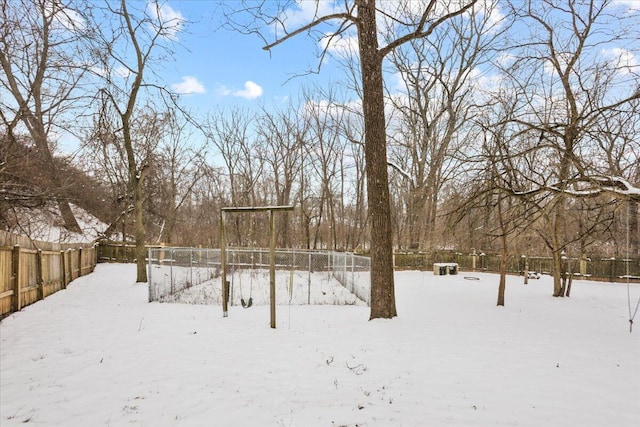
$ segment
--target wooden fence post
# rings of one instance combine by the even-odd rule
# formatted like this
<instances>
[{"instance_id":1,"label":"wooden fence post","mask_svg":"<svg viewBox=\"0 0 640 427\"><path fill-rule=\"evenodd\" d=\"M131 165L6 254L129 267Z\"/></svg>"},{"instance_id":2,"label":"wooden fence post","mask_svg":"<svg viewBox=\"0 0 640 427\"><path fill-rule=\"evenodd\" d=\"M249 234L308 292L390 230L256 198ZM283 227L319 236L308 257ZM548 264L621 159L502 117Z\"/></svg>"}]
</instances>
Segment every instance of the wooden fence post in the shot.
<instances>
[{"instance_id":1,"label":"wooden fence post","mask_svg":"<svg viewBox=\"0 0 640 427\"><path fill-rule=\"evenodd\" d=\"M78 250L78 277L81 277L82 275L82 266L83 268L82 262L83 260L82 255L83 249L81 246Z\"/></svg>"},{"instance_id":2,"label":"wooden fence post","mask_svg":"<svg viewBox=\"0 0 640 427\"><path fill-rule=\"evenodd\" d=\"M36 274L37 292L37 296L38 300L44 299L44 291L43 268L43 257L41 249L37 249L36 256Z\"/></svg>"},{"instance_id":3,"label":"wooden fence post","mask_svg":"<svg viewBox=\"0 0 640 427\"><path fill-rule=\"evenodd\" d=\"M73 267L72 254L73 250L69 247L66 252L67 252L67 255L66 260L68 273L67 276L68 280L67 284L70 284L74 279L73 275L74 273Z\"/></svg>"},{"instance_id":4,"label":"wooden fence post","mask_svg":"<svg viewBox=\"0 0 640 427\"><path fill-rule=\"evenodd\" d=\"M94 243L93 250L92 265L91 272L93 272L98 262L100 245L98 244L100 243L96 243L95 245Z\"/></svg>"},{"instance_id":5,"label":"wooden fence post","mask_svg":"<svg viewBox=\"0 0 640 427\"><path fill-rule=\"evenodd\" d=\"M61 279L62 285L62 289L66 289L67 282L66 279L66 251L62 250L60 251L61 259L61 275L62 275Z\"/></svg>"},{"instance_id":6,"label":"wooden fence post","mask_svg":"<svg viewBox=\"0 0 640 427\"><path fill-rule=\"evenodd\" d=\"M13 248L12 259L12 266L13 288L12 303L13 311L16 312L21 310L22 302L21 288L20 279L20 246L16 244Z\"/></svg>"},{"instance_id":7,"label":"wooden fence post","mask_svg":"<svg viewBox=\"0 0 640 427\"><path fill-rule=\"evenodd\" d=\"M477 260L477 255L474 247L472 250L471 258L472 256L472 271L476 271L476 270L477 264L476 266Z\"/></svg>"}]
</instances>

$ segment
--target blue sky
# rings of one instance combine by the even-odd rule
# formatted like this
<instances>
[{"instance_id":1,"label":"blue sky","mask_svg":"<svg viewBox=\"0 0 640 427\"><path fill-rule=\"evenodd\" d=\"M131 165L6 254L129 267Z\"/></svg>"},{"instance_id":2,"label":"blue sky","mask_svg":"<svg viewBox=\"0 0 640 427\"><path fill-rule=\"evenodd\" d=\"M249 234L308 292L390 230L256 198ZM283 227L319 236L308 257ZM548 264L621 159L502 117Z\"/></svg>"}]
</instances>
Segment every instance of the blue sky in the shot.
<instances>
[{"instance_id":1,"label":"blue sky","mask_svg":"<svg viewBox=\"0 0 640 427\"><path fill-rule=\"evenodd\" d=\"M202 112L235 106L246 108L262 105L269 107L299 96L301 87L316 84L323 87L347 77L337 65L335 60L330 57L325 58L320 74L291 78L317 66L317 42L303 33L273 48L270 54L262 49L264 43L258 36L241 34L221 27L224 20L221 4L227 9L242 8L241 2L230 0L215 1L209 0L171 0L161 3L164 15L184 18L188 23L178 35L178 42L187 48L176 47L176 63L168 65L161 75L166 81L161 82L177 91L192 91L190 95L183 97L185 104ZM294 29L312 19L317 2L308 0L297 0L287 14L288 30ZM640 0L614 0L613 8L618 7L619 13L640 7ZM322 0L318 4L320 16L330 13L334 7L345 7L341 2ZM501 7L496 12L501 13Z\"/></svg>"},{"instance_id":2,"label":"blue sky","mask_svg":"<svg viewBox=\"0 0 640 427\"><path fill-rule=\"evenodd\" d=\"M271 109L287 106L290 99L295 101L299 99L303 87L327 87L332 80L344 78L344 74L330 58L325 58L320 74L306 74L308 70L317 68L319 61L316 55L318 51L318 43L303 33L269 51L262 50L265 42L256 35L246 35L224 27L225 18L222 9L242 8L241 1L230 0L159 0L161 20L171 23L162 44L170 44L174 52L173 59L161 63L153 62L145 72L147 83L162 86L181 94L181 105L191 111L196 119L202 118L208 114L238 108L247 111L258 111L262 108ZM298 23L311 21L315 7L315 1L303 0L296 6L288 22ZM75 153L81 146L81 142L73 133L63 131L57 134L58 148L69 153ZM129 1L129 12L136 14L145 13L153 15L153 0ZM321 0L322 6L332 4L332 0ZM128 72L116 70L116 75L126 76ZM174 24L184 20L180 26Z\"/></svg>"},{"instance_id":3,"label":"blue sky","mask_svg":"<svg viewBox=\"0 0 640 427\"><path fill-rule=\"evenodd\" d=\"M174 36L176 42L174 61L168 61L155 71L158 77L152 82L182 93L182 104L200 117L209 113L236 107L246 110L256 110L262 107L271 109L286 105L289 99L298 102L303 87L310 88L315 85L323 88L334 87L343 88L348 76L338 64L336 59L329 56L325 58L320 73L294 77L318 66L318 42L303 33L273 48L271 52L263 50L264 42L256 35L245 35L221 26L225 19L222 9L242 8L241 2L232 0L160 0L161 14L164 20L182 20L186 22ZM318 15L327 15L335 7L344 8L343 1L322 0L318 3L311 0L296 0L287 14L288 30L294 29L312 20L317 3L320 9ZM622 13L631 8L637 10L640 5L640 0L614 0L614 6ZM353 47L355 37L348 37L332 48L338 53L343 46ZM139 9L149 8L150 0L130 2ZM495 19L499 19L503 10L497 8ZM393 86L393 76L388 76L388 82ZM268 34L270 42L274 39L273 33ZM639 58L631 58L634 65ZM71 145L77 145L75 138ZM321 30L329 30L329 25ZM267 5L274 5L267 0ZM490 76L483 76L488 81Z\"/></svg>"},{"instance_id":4,"label":"blue sky","mask_svg":"<svg viewBox=\"0 0 640 427\"><path fill-rule=\"evenodd\" d=\"M189 22L179 34L176 49L176 63L167 65L160 75L166 85L179 92L192 92L182 98L187 106L203 111L236 106L247 108L262 105L276 105L298 96L301 87L316 84L324 85L341 72L328 60L323 66L321 73L294 78L289 78L317 66L316 43L304 34L298 36L274 48L270 53L262 49L264 43L258 36L241 34L230 29L220 28L220 24L223 19L222 12L215 1L183 1L175 0L163 4ZM233 6L233 2L227 2L226 7Z\"/></svg>"}]
</instances>

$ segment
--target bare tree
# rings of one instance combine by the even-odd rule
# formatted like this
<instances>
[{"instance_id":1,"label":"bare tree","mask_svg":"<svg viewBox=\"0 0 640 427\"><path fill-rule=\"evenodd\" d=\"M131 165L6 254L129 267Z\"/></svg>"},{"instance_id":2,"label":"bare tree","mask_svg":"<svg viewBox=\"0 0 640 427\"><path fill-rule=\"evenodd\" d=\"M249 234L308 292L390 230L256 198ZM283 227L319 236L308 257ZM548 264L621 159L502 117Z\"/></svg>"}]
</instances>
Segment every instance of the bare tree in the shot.
<instances>
[{"instance_id":1,"label":"bare tree","mask_svg":"<svg viewBox=\"0 0 640 427\"><path fill-rule=\"evenodd\" d=\"M91 64L86 54L86 44L92 30L85 16L85 10L92 10L85 3L57 0L1 0L0 5L0 64L2 71L0 82L0 117L4 131L9 138L15 138L15 132L26 131L30 136L43 162L42 166L47 180L53 188L53 194L66 228L74 232L82 232L71 210L65 189L66 185L65 179L55 167L54 156L56 134L63 134L72 130L71 111L78 113L82 104L80 99L84 93L82 83Z\"/></svg>"},{"instance_id":2,"label":"bare tree","mask_svg":"<svg viewBox=\"0 0 640 427\"><path fill-rule=\"evenodd\" d=\"M323 240L321 246L336 250L337 246L336 205L342 205L342 199L339 188L345 148L345 142L340 133L340 123L345 110L335 102L335 96L332 92L326 93L318 92L321 100L314 99L313 95L307 91L302 114L308 129L305 146L312 169L319 185L315 199L317 214L312 246L315 250L320 243L319 239Z\"/></svg>"},{"instance_id":3,"label":"bare tree","mask_svg":"<svg viewBox=\"0 0 640 427\"><path fill-rule=\"evenodd\" d=\"M480 118L480 125L483 131L483 142L480 157L481 164L486 164L487 174L487 180L483 184L486 195L481 191L472 196L470 200L488 201L487 211L494 217L494 225L485 231L490 237L499 241L500 247L500 265L499 269L500 277L498 289L497 306L505 306L505 300L507 265L510 254L511 240L514 234L524 229L532 220L524 207L523 200L516 197L508 190L518 186L518 169L519 171L518 157L513 155L513 151L518 150L508 138L508 126L505 122L494 126L489 123L482 123ZM504 109L510 112L513 105L506 100L502 100ZM485 118L494 119L493 115Z\"/></svg>"},{"instance_id":4,"label":"bare tree","mask_svg":"<svg viewBox=\"0 0 640 427\"><path fill-rule=\"evenodd\" d=\"M395 114L390 124L390 157L393 166L399 169L399 191L406 207L398 242L406 247L432 249L437 242L435 230L440 193L447 181L456 179L464 170L462 162L457 153L468 151L464 148L472 143L473 134L470 130L474 115L479 111L476 90L480 83L477 77L477 70L486 66L497 50L499 37L507 26L506 19L495 19L494 15L498 12L497 3L479 2L477 8L472 9L466 14L453 18L434 30L430 37L412 40L390 54L390 61L400 78L401 84L400 93L391 93L389 99L393 105Z\"/></svg>"},{"instance_id":5,"label":"bare tree","mask_svg":"<svg viewBox=\"0 0 640 427\"><path fill-rule=\"evenodd\" d=\"M527 28L528 34L519 34L521 41L512 50L514 57L505 73L512 85L510 92L518 94L519 104L511 121L514 126L513 138L529 143L528 149L522 152L536 151L541 162L528 165L527 172L519 176L522 185L513 192L527 195L545 193L549 195L540 206L546 225L543 236L553 256L554 270L554 296L564 296L567 290L563 258L574 238L568 234L570 229L568 210L569 199L577 195L595 193L584 190L602 182L593 179L598 173L589 166L588 156L597 154L597 146L594 142L598 120L612 116L615 111L628 109L630 104L640 97L640 82L635 71L627 72L634 65L620 62L620 40L633 40L625 24L625 19L633 19L631 14L624 17L617 16L612 2L589 1L585 2L548 0L543 2L531 1L511 11L521 19L519 28ZM624 46L634 47L633 43Z\"/></svg>"},{"instance_id":6,"label":"bare tree","mask_svg":"<svg viewBox=\"0 0 640 427\"><path fill-rule=\"evenodd\" d=\"M186 215L188 225L185 229L185 233L188 233L188 240L191 245L203 245L207 247L214 247L218 246L220 241L219 230L219 216L214 214L222 207L228 206L220 193L220 189L229 184L225 180L225 173L223 168L218 166L211 166L206 163L202 165L202 174L193 190L193 203L186 205L188 211Z\"/></svg>"},{"instance_id":7,"label":"bare tree","mask_svg":"<svg viewBox=\"0 0 640 427\"><path fill-rule=\"evenodd\" d=\"M342 134L349 143L347 147L352 164L351 166L352 172L342 181L347 190L343 195L349 199L347 210L344 217L348 230L344 246L353 250L366 249L369 234L366 210L366 201L365 162L363 146L364 134L363 118L359 111L354 111L353 106L348 106L340 125Z\"/></svg>"},{"instance_id":8,"label":"bare tree","mask_svg":"<svg viewBox=\"0 0 640 427\"><path fill-rule=\"evenodd\" d=\"M131 194L134 216L134 233L136 242L137 282L147 281L146 263L146 237L144 211L145 192L144 185L149 166L148 157L152 150L149 144L159 143L158 127L153 118L161 115L168 105L175 106L174 96L152 82L153 68L159 58L165 59L172 54L172 41L184 22L180 18L163 16L159 3L144 4L143 9L130 9L126 0L121 0L117 5L108 1L99 22L98 47L94 50L101 60L97 75L101 86L97 96L103 132L111 133L113 143L118 145L126 154L128 190ZM161 102L153 102L148 95L153 90Z\"/></svg>"},{"instance_id":9,"label":"bare tree","mask_svg":"<svg viewBox=\"0 0 640 427\"><path fill-rule=\"evenodd\" d=\"M593 138L603 156L597 156L591 160L591 168L604 176L610 176L627 177L630 181L640 185L640 140L640 98L629 103L628 108L609 112L601 117L596 126L595 134ZM621 198L620 203L628 203L627 220L617 224L623 231L613 240L617 242L624 242L628 231L629 242L628 255L625 247L624 256L640 257L640 217L638 213L638 200L631 197Z\"/></svg>"},{"instance_id":10,"label":"bare tree","mask_svg":"<svg viewBox=\"0 0 640 427\"><path fill-rule=\"evenodd\" d=\"M157 240L169 244L176 243L184 245L189 243L180 238L178 231L178 223L180 219L180 211L189 200L198 181L204 173L204 167L206 154L202 146L198 146L195 130L190 128L190 123L175 109L168 116L164 124L163 135L153 158L153 164L149 176L149 193L153 195L150 199L151 209L160 222Z\"/></svg>"},{"instance_id":11,"label":"bare tree","mask_svg":"<svg viewBox=\"0 0 640 427\"><path fill-rule=\"evenodd\" d=\"M259 151L263 159L265 169L269 169L271 177L268 181L272 181L277 205L290 205L295 197L295 183L301 178L302 159L307 131L306 123L298 118L298 110L290 103L285 110L273 113L264 110L259 120L259 127L258 131L261 147ZM289 213L285 212L281 215L276 217L278 233L276 237L279 245L283 247L292 245Z\"/></svg>"},{"instance_id":12,"label":"bare tree","mask_svg":"<svg viewBox=\"0 0 640 427\"><path fill-rule=\"evenodd\" d=\"M93 121L83 140L83 149L81 153L80 160L87 165L89 165L90 173L98 178L109 190L107 196L111 201L112 213L106 221L109 225L104 232L104 238L110 238L118 232L121 236L122 243L127 244L129 227L133 228L129 215L132 211L132 195L128 188L129 179L127 169L126 153L123 146L119 142L117 133L114 129L117 125L108 120L116 115L109 112L109 105L104 105L93 117Z\"/></svg>"},{"instance_id":13,"label":"bare tree","mask_svg":"<svg viewBox=\"0 0 640 427\"><path fill-rule=\"evenodd\" d=\"M439 25L452 17L463 14L475 4L476 0L469 0L453 10L441 10L438 0L431 0L417 12L407 6L408 2L392 3L398 7L391 11L377 8L375 0L346 1L342 11L321 15L317 13L309 23L290 31L286 27L286 14L279 11L269 17L268 12L261 7L246 7L243 12L252 14L258 23L275 24L275 41L266 44L264 49L269 50L299 34L308 33L323 24L334 23L336 28L329 37L328 47L332 40L345 36L351 27L355 27L359 47L360 65L360 78L362 85L365 136L364 141L367 178L367 194L371 236L372 277L371 282L371 318L391 318L396 316L393 270L393 249L387 157L383 80L383 60L393 50L412 40L429 36ZM378 14L394 29L393 36L380 48L378 41ZM244 31L259 31L260 28L247 29L244 25ZM380 4L388 6L392 2ZM233 16L229 17L233 24Z\"/></svg>"},{"instance_id":14,"label":"bare tree","mask_svg":"<svg viewBox=\"0 0 640 427\"><path fill-rule=\"evenodd\" d=\"M202 127L208 140L220 155L224 163L226 185L220 189L221 193L220 197L225 206L255 206L263 204L258 195L258 189L263 170L263 159L257 151L257 145L253 125L255 116L237 108L230 111L221 111L208 117L206 122ZM266 233L262 236L256 236L257 229L254 223L255 217L244 215L233 215L233 221L229 226L229 230L234 232L236 236L231 236L236 244L251 245L262 237L267 237ZM226 193L222 192L226 187Z\"/></svg>"}]
</instances>

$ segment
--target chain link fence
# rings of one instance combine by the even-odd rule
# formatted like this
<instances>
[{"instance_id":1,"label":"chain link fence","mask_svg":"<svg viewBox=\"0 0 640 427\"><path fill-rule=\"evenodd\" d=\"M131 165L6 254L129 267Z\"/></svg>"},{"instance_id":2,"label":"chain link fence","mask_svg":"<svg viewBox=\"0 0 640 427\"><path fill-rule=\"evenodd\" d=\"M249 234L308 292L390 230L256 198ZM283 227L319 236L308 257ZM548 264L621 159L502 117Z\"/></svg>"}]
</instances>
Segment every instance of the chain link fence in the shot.
<instances>
[{"instance_id":1,"label":"chain link fence","mask_svg":"<svg viewBox=\"0 0 640 427\"><path fill-rule=\"evenodd\" d=\"M328 251L311 251L278 249L275 253L276 285L276 300L278 304L370 304L370 258L353 254ZM211 304L221 304L222 298L221 278L222 270L220 249L179 248L153 248L149 250L148 265L149 301L177 302ZM252 305L265 305L269 304L270 258L268 249L231 248L226 250L230 305L248 305L250 300Z\"/></svg>"}]
</instances>

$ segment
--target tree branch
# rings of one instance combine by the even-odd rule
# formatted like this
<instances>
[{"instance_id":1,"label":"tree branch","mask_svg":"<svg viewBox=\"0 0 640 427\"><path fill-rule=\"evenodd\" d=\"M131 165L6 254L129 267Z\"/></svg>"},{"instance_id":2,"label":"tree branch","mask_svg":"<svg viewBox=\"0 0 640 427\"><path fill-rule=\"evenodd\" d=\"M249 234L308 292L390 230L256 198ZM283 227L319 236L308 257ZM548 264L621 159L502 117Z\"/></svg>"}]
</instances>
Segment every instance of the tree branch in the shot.
<instances>
[{"instance_id":1,"label":"tree branch","mask_svg":"<svg viewBox=\"0 0 640 427\"><path fill-rule=\"evenodd\" d=\"M589 176L572 179L566 181L548 185L543 185L533 190L523 191L509 190L515 196L526 196L539 194L544 192L559 193L563 193L576 198L595 197L604 193L610 193L627 196L631 199L640 201L640 189L634 186L622 177L604 176L599 176ZM580 183L593 185L583 189L568 189L569 185L574 184L580 184Z\"/></svg>"},{"instance_id":2,"label":"tree branch","mask_svg":"<svg viewBox=\"0 0 640 427\"><path fill-rule=\"evenodd\" d=\"M424 31L424 27L426 24L427 16L431 9L433 2L426 8L421 18L420 22L415 31L414 31L394 40L379 50L381 58L383 58L393 50L399 46L411 40L428 36L441 24L449 19L462 14L474 6L477 0L472 0L471 2L455 12L449 13L441 17L434 22L430 24L428 28Z\"/></svg>"},{"instance_id":3,"label":"tree branch","mask_svg":"<svg viewBox=\"0 0 640 427\"><path fill-rule=\"evenodd\" d=\"M324 22L335 19L340 19L349 20L355 23L357 22L357 19L352 15L348 13L338 13L324 16L319 18L304 26L299 28L292 32L287 34L281 38L263 47L262 49L268 51L274 47L303 32L307 31L316 26Z\"/></svg>"}]
</instances>

